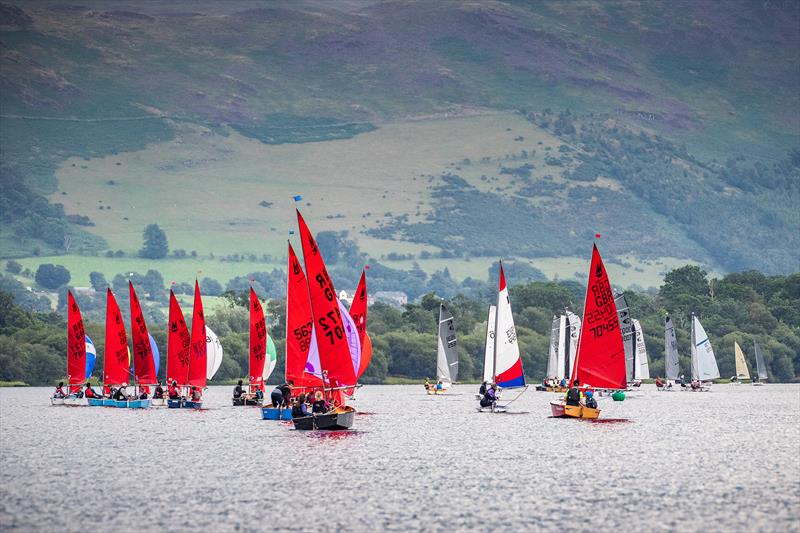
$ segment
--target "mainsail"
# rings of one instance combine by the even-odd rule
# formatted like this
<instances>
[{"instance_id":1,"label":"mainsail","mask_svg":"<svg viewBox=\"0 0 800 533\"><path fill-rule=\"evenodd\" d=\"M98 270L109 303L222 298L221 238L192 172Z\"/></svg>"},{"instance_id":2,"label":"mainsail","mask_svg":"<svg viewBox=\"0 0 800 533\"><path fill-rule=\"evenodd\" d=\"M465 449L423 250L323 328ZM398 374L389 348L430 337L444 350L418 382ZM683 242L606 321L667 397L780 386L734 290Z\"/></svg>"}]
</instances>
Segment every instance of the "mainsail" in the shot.
<instances>
[{"instance_id":1,"label":"mainsail","mask_svg":"<svg viewBox=\"0 0 800 533\"><path fill-rule=\"evenodd\" d=\"M68 314L67 349L68 363L67 367L69 388L71 392L77 392L84 382L86 367L86 337L84 327L80 310L71 292L72 291L68 291Z\"/></svg>"},{"instance_id":2,"label":"mainsail","mask_svg":"<svg viewBox=\"0 0 800 533\"><path fill-rule=\"evenodd\" d=\"M558 362L558 356L559 336L560 330L559 325L560 321L559 317L555 316L554 315L552 325L550 343L546 378L556 378L558 375L558 370L557 366Z\"/></svg>"},{"instance_id":3,"label":"mainsail","mask_svg":"<svg viewBox=\"0 0 800 533\"><path fill-rule=\"evenodd\" d=\"M266 359L267 337L266 325L263 308L255 292L251 286L250 290L249 307L249 318L250 322L249 335L249 383L251 388L260 388L263 384L263 376Z\"/></svg>"},{"instance_id":4,"label":"mainsail","mask_svg":"<svg viewBox=\"0 0 800 533\"><path fill-rule=\"evenodd\" d=\"M151 340L139 301L132 283L129 280L129 290L133 355L133 363L136 380L141 385L152 385L157 383L157 366L156 368L157 347L154 351L155 342Z\"/></svg>"},{"instance_id":5,"label":"mainsail","mask_svg":"<svg viewBox=\"0 0 800 533\"><path fill-rule=\"evenodd\" d=\"M625 355L627 381L631 383L634 379L634 356L636 343L632 320L626 299L623 293L615 298L615 304L617 308Z\"/></svg>"},{"instance_id":6,"label":"mainsail","mask_svg":"<svg viewBox=\"0 0 800 533\"><path fill-rule=\"evenodd\" d=\"M634 363L634 372L633 379L637 381L645 379L650 379L649 365L643 331L639 322L637 319L632 319L632 326L635 340Z\"/></svg>"},{"instance_id":7,"label":"mainsail","mask_svg":"<svg viewBox=\"0 0 800 533\"><path fill-rule=\"evenodd\" d=\"M115 298L110 288L107 288L107 295L104 372L103 385L114 385L118 386L129 381L130 366L127 337L121 313Z\"/></svg>"},{"instance_id":8,"label":"mainsail","mask_svg":"<svg viewBox=\"0 0 800 533\"><path fill-rule=\"evenodd\" d=\"M167 380L170 384L174 381L180 386L184 386L188 384L188 379L189 365L191 350L191 338L183 314L176 298L172 290L170 291L169 326L167 348L167 368L166 372Z\"/></svg>"},{"instance_id":9,"label":"mainsail","mask_svg":"<svg viewBox=\"0 0 800 533\"><path fill-rule=\"evenodd\" d=\"M315 337L306 277L291 244L288 244L287 296L286 313L286 355L285 376L287 382L292 382L294 388L299 389L321 386L321 380L306 371L306 365L309 358L309 351L312 341Z\"/></svg>"},{"instance_id":10,"label":"mainsail","mask_svg":"<svg viewBox=\"0 0 800 533\"><path fill-rule=\"evenodd\" d=\"M573 371L581 332L581 320L579 316L568 310L566 310L566 326L567 328L565 338L567 343L568 367L564 377L572 376Z\"/></svg>"},{"instance_id":11,"label":"mainsail","mask_svg":"<svg viewBox=\"0 0 800 533\"><path fill-rule=\"evenodd\" d=\"M491 305L488 310L487 325L485 340L484 358L483 377L483 381L489 383L493 381L494 377L494 362L495 340L496 314L497 306Z\"/></svg>"},{"instance_id":12,"label":"mainsail","mask_svg":"<svg viewBox=\"0 0 800 533\"><path fill-rule=\"evenodd\" d=\"M619 320L609 279L596 245L594 245L592 255L584 312L582 331L579 340L578 350L571 380L577 379L581 384L600 388L623 389L627 387L625 357Z\"/></svg>"},{"instance_id":13,"label":"mainsail","mask_svg":"<svg viewBox=\"0 0 800 533\"><path fill-rule=\"evenodd\" d=\"M738 342L734 341L735 368L736 372L736 376L739 380L744 379L750 379L750 375L743 352L739 346Z\"/></svg>"},{"instance_id":14,"label":"mainsail","mask_svg":"<svg viewBox=\"0 0 800 533\"><path fill-rule=\"evenodd\" d=\"M671 318L668 316L665 317L665 376L667 380L677 380L679 376L679 356L677 346L677 341L674 326Z\"/></svg>"},{"instance_id":15,"label":"mainsail","mask_svg":"<svg viewBox=\"0 0 800 533\"><path fill-rule=\"evenodd\" d=\"M568 324L566 314L561 314L559 320L559 341L556 354L557 372L555 377L559 380L569 377L572 363L570 351L571 343L570 329Z\"/></svg>"},{"instance_id":16,"label":"mainsail","mask_svg":"<svg viewBox=\"0 0 800 533\"><path fill-rule=\"evenodd\" d=\"M695 380L705 381L719 378L720 376L712 346L706 333L698 318L693 313L692 318L691 338L692 342L692 378Z\"/></svg>"},{"instance_id":17,"label":"mainsail","mask_svg":"<svg viewBox=\"0 0 800 533\"><path fill-rule=\"evenodd\" d=\"M188 372L188 384L192 386L204 388L207 382L207 369L208 365L207 350L207 338L204 313L201 294L198 283L196 279L195 287L192 324L191 333L191 348L190 352L191 356Z\"/></svg>"},{"instance_id":18,"label":"mainsail","mask_svg":"<svg viewBox=\"0 0 800 533\"><path fill-rule=\"evenodd\" d=\"M493 382L503 388L525 387L525 381L523 370L508 290L501 261L499 265L499 285L497 305L495 333L494 376Z\"/></svg>"},{"instance_id":19,"label":"mainsail","mask_svg":"<svg viewBox=\"0 0 800 533\"><path fill-rule=\"evenodd\" d=\"M446 308L444 304L440 304L437 355L437 378L444 382L451 383L456 381L458 373L458 366L457 343L453 316L451 312Z\"/></svg>"},{"instance_id":20,"label":"mainsail","mask_svg":"<svg viewBox=\"0 0 800 533\"><path fill-rule=\"evenodd\" d=\"M754 348L757 366L758 380L768 380L768 375L766 366L760 347L757 342L754 341Z\"/></svg>"},{"instance_id":21,"label":"mainsail","mask_svg":"<svg viewBox=\"0 0 800 533\"><path fill-rule=\"evenodd\" d=\"M319 349L320 362L322 371L327 373L330 386L334 388L356 385L356 365L354 363L334 285L328 273L316 242L298 209L297 216L303 250L304 261L308 275L308 290L314 324L314 331Z\"/></svg>"},{"instance_id":22,"label":"mainsail","mask_svg":"<svg viewBox=\"0 0 800 533\"><path fill-rule=\"evenodd\" d=\"M366 330L368 303L365 270L362 270L361 277L349 309L349 314L353 321L358 331L361 350L361 355L360 362L356 377L360 378L368 366L371 359L372 351L372 346Z\"/></svg>"}]
</instances>

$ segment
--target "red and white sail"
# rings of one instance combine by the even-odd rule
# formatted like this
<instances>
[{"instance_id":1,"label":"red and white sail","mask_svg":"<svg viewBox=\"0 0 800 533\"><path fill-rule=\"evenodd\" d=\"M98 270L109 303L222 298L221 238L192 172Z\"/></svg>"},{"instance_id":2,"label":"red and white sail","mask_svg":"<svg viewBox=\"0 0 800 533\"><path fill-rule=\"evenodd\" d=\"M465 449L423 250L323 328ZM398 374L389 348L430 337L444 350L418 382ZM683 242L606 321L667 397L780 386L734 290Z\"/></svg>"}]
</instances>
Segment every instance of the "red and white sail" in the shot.
<instances>
[{"instance_id":1,"label":"red and white sail","mask_svg":"<svg viewBox=\"0 0 800 533\"><path fill-rule=\"evenodd\" d=\"M605 268L596 245L594 245L592 254L582 327L572 376L572 380L578 379L580 384L599 388L618 389L625 389L627 385L625 355L619 319L610 282Z\"/></svg>"},{"instance_id":2,"label":"red and white sail","mask_svg":"<svg viewBox=\"0 0 800 533\"><path fill-rule=\"evenodd\" d=\"M180 386L188 385L189 370L191 354L191 337L179 304L172 290L170 290L170 301L167 352L168 350L166 375L169 384L175 381Z\"/></svg>"},{"instance_id":3,"label":"red and white sail","mask_svg":"<svg viewBox=\"0 0 800 533\"><path fill-rule=\"evenodd\" d=\"M499 265L499 288L496 312L494 372L494 383L503 388L525 387L525 381L519 347L513 317L508 289L506 283L502 261Z\"/></svg>"},{"instance_id":4,"label":"red and white sail","mask_svg":"<svg viewBox=\"0 0 800 533\"><path fill-rule=\"evenodd\" d=\"M133 361L134 371L137 382L141 385L152 385L157 383L157 379L153 351L147 327L139 301L132 283L129 280L129 288L131 319L132 342L133 350Z\"/></svg>"},{"instance_id":5,"label":"red and white sail","mask_svg":"<svg viewBox=\"0 0 800 533\"><path fill-rule=\"evenodd\" d=\"M114 385L118 386L129 381L130 366L127 335L121 313L115 298L110 288L107 288L107 295L104 370L103 385Z\"/></svg>"},{"instance_id":6,"label":"red and white sail","mask_svg":"<svg viewBox=\"0 0 800 533\"><path fill-rule=\"evenodd\" d=\"M68 290L68 297L67 316L68 320L67 343L67 366L68 380L70 392L75 392L79 390L85 379L86 363L86 340L85 331L80 310L71 292Z\"/></svg>"}]
</instances>

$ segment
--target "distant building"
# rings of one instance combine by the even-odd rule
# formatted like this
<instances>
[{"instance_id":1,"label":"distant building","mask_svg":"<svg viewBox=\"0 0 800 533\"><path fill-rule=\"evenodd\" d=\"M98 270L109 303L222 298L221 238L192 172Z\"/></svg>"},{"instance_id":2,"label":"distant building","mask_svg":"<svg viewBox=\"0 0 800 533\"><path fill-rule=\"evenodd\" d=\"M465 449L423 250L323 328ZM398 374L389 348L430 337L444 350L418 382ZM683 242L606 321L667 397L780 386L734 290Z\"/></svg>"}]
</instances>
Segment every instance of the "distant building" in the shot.
<instances>
[{"instance_id":1,"label":"distant building","mask_svg":"<svg viewBox=\"0 0 800 533\"><path fill-rule=\"evenodd\" d=\"M395 307L402 307L408 303L408 296L405 292L397 291L378 291L368 296L368 305L372 305L376 302L382 302Z\"/></svg>"},{"instance_id":2,"label":"distant building","mask_svg":"<svg viewBox=\"0 0 800 533\"><path fill-rule=\"evenodd\" d=\"M343 290L341 292L340 290L338 297L341 302L347 306L349 306L351 303L352 298L348 295L347 291Z\"/></svg>"},{"instance_id":3,"label":"distant building","mask_svg":"<svg viewBox=\"0 0 800 533\"><path fill-rule=\"evenodd\" d=\"M94 296L98 293L94 288L90 287L73 287L72 290L73 294L77 295Z\"/></svg>"}]
</instances>

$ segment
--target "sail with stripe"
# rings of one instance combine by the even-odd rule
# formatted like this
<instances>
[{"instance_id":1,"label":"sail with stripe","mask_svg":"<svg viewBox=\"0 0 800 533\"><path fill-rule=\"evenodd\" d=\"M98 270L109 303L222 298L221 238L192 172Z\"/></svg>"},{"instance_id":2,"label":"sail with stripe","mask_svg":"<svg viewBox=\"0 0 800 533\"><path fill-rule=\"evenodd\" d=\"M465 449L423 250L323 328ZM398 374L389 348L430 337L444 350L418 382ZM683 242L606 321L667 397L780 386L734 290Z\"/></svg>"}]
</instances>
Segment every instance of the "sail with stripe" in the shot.
<instances>
[{"instance_id":1,"label":"sail with stripe","mask_svg":"<svg viewBox=\"0 0 800 533\"><path fill-rule=\"evenodd\" d=\"M692 313L692 324L691 331L692 349L691 353L692 361L692 378L695 380L705 381L719 378L720 376L712 345L706 333L697 316Z\"/></svg>"},{"instance_id":2,"label":"sail with stripe","mask_svg":"<svg viewBox=\"0 0 800 533\"><path fill-rule=\"evenodd\" d=\"M750 374L746 362L744 354L738 342L734 341L734 345L735 365L736 376L738 380L746 379L750 379Z\"/></svg>"},{"instance_id":3,"label":"sail with stripe","mask_svg":"<svg viewBox=\"0 0 800 533\"><path fill-rule=\"evenodd\" d=\"M495 340L496 314L497 309L495 305L491 305L488 310L486 334L485 337L483 375L483 381L489 383L493 381L494 377L494 362Z\"/></svg>"},{"instance_id":4,"label":"sail with stripe","mask_svg":"<svg viewBox=\"0 0 800 533\"><path fill-rule=\"evenodd\" d=\"M578 380L581 385L612 389L625 389L627 385L625 355L620 328L619 318L607 273L596 245L593 249L584 310L583 324L581 330L575 364L572 375L571 381Z\"/></svg>"},{"instance_id":5,"label":"sail with stripe","mask_svg":"<svg viewBox=\"0 0 800 533\"><path fill-rule=\"evenodd\" d=\"M514 324L508 288L506 283L502 261L499 262L499 283L496 318L495 334L494 377L493 382L502 388L513 388L525 386L525 381L517 336Z\"/></svg>"},{"instance_id":6,"label":"sail with stripe","mask_svg":"<svg viewBox=\"0 0 800 533\"><path fill-rule=\"evenodd\" d=\"M632 319L632 326L635 342L634 361L634 381L639 381L645 379L650 379L649 364L643 331L639 321L636 319Z\"/></svg>"},{"instance_id":7,"label":"sail with stripe","mask_svg":"<svg viewBox=\"0 0 800 533\"><path fill-rule=\"evenodd\" d=\"M440 305L438 335L437 352L437 378L444 383L452 383L457 380L458 370L458 365L457 342L453 316L443 303Z\"/></svg>"},{"instance_id":8,"label":"sail with stripe","mask_svg":"<svg viewBox=\"0 0 800 533\"><path fill-rule=\"evenodd\" d=\"M570 375L571 366L570 355L570 342L571 338L569 325L565 314L561 314L559 318L558 335L559 340L556 353L557 372L555 377L559 380L566 378Z\"/></svg>"},{"instance_id":9,"label":"sail with stripe","mask_svg":"<svg viewBox=\"0 0 800 533\"><path fill-rule=\"evenodd\" d=\"M667 315L664 320L665 322L665 331L664 335L665 343L665 376L667 380L677 380L679 376L679 358L676 335L674 325L671 317Z\"/></svg>"},{"instance_id":10,"label":"sail with stripe","mask_svg":"<svg viewBox=\"0 0 800 533\"><path fill-rule=\"evenodd\" d=\"M122 316L115 298L110 288L107 288L107 295L105 341L105 351L103 385L111 385L118 386L129 381L130 365L127 336Z\"/></svg>"}]
</instances>

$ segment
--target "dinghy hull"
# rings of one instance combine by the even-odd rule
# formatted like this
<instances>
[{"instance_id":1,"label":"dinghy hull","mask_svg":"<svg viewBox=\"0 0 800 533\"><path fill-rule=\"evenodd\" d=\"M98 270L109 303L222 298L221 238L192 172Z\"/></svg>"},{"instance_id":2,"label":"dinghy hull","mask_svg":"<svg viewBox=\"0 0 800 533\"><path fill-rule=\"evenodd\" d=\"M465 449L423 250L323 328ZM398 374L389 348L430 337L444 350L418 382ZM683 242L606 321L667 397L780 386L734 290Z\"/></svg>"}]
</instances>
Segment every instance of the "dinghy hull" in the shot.
<instances>
[{"instance_id":1,"label":"dinghy hull","mask_svg":"<svg viewBox=\"0 0 800 533\"><path fill-rule=\"evenodd\" d=\"M319 415L292 419L296 430L342 430L351 428L354 422L355 411L352 407L346 406L338 409L335 412Z\"/></svg>"},{"instance_id":2,"label":"dinghy hull","mask_svg":"<svg viewBox=\"0 0 800 533\"><path fill-rule=\"evenodd\" d=\"M89 406L103 406L105 401L101 398L88 398L87 401Z\"/></svg>"},{"instance_id":3,"label":"dinghy hull","mask_svg":"<svg viewBox=\"0 0 800 533\"><path fill-rule=\"evenodd\" d=\"M262 399L239 397L241 398L232 398L232 406L262 406Z\"/></svg>"},{"instance_id":4,"label":"dinghy hull","mask_svg":"<svg viewBox=\"0 0 800 533\"><path fill-rule=\"evenodd\" d=\"M50 397L51 405L64 405L65 403L63 398L54 398Z\"/></svg>"},{"instance_id":5,"label":"dinghy hull","mask_svg":"<svg viewBox=\"0 0 800 533\"><path fill-rule=\"evenodd\" d=\"M556 418L572 418L593 419L597 419L600 413L599 409L592 408L584 406L575 406L567 405L562 402L550 402L551 408L552 416Z\"/></svg>"},{"instance_id":6,"label":"dinghy hull","mask_svg":"<svg viewBox=\"0 0 800 533\"><path fill-rule=\"evenodd\" d=\"M192 409L200 409L202 406L202 401L198 402L182 399L168 399L167 404L168 408L173 409L179 408Z\"/></svg>"},{"instance_id":7,"label":"dinghy hull","mask_svg":"<svg viewBox=\"0 0 800 533\"><path fill-rule=\"evenodd\" d=\"M287 408L283 409L271 407L262 407L262 420L292 420L291 409Z\"/></svg>"},{"instance_id":8,"label":"dinghy hull","mask_svg":"<svg viewBox=\"0 0 800 533\"><path fill-rule=\"evenodd\" d=\"M67 406L86 406L87 404L85 399L83 398L66 398L63 400L63 404Z\"/></svg>"}]
</instances>

